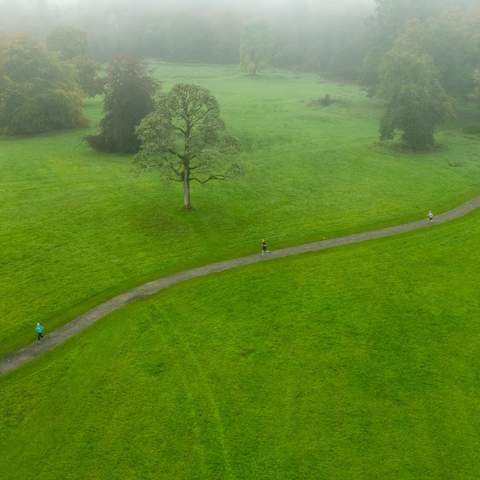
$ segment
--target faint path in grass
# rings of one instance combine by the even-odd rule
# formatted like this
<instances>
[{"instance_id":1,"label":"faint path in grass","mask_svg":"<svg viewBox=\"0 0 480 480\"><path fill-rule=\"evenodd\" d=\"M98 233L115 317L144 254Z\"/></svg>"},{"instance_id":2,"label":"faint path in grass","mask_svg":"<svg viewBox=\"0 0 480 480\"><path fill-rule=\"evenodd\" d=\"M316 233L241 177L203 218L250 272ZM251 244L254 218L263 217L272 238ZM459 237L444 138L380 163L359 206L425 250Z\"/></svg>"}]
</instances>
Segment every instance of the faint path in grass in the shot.
<instances>
[{"instance_id":1,"label":"faint path in grass","mask_svg":"<svg viewBox=\"0 0 480 480\"><path fill-rule=\"evenodd\" d=\"M71 338L113 312L133 302L153 295L172 286L188 280L230 270L239 267L305 253L325 250L340 246L355 244L371 240L389 237L430 227L431 223L427 220L421 220L415 222L338 238L330 239L274 251L266 256L253 255L208 265L172 275L150 282L117 296L82 315L47 335L41 342L37 342L4 356L0 358L0 375L7 373L16 369ZM480 207L480 197L477 197L452 210L436 216L433 224L442 224L467 215Z\"/></svg>"}]
</instances>

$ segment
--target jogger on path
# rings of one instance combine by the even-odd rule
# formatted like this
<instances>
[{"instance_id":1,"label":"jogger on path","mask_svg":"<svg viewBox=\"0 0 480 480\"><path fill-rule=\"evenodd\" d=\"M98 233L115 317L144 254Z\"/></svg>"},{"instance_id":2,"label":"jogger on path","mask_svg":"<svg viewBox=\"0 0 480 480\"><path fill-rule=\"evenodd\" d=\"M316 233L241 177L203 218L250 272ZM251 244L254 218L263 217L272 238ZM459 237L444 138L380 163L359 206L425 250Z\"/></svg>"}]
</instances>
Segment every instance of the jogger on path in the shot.
<instances>
[{"instance_id":1,"label":"jogger on path","mask_svg":"<svg viewBox=\"0 0 480 480\"><path fill-rule=\"evenodd\" d=\"M261 245L261 255L263 256L267 253L269 253L268 246L268 245L265 239L263 239Z\"/></svg>"},{"instance_id":2,"label":"jogger on path","mask_svg":"<svg viewBox=\"0 0 480 480\"><path fill-rule=\"evenodd\" d=\"M38 322L36 326L37 340L40 341L43 337L43 332L44 330L42 324Z\"/></svg>"}]
</instances>

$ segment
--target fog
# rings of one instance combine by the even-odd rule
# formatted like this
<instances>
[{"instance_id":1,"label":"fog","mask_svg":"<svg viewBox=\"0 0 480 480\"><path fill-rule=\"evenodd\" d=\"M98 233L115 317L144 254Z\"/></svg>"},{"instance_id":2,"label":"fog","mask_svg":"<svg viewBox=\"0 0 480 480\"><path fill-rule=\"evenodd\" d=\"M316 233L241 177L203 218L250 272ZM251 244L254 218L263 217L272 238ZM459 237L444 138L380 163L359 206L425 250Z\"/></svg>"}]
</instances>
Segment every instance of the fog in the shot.
<instances>
[{"instance_id":1,"label":"fog","mask_svg":"<svg viewBox=\"0 0 480 480\"><path fill-rule=\"evenodd\" d=\"M336 57L345 56L345 51L350 48L352 57L342 59L348 69L348 64L358 61L360 43L365 29L365 21L373 12L375 0L165 0L161 1L147 0L0 0L0 30L4 32L27 32L36 37L43 38L55 27L69 25L87 32L93 56L106 60L115 54L128 52L175 61L222 63L238 63L239 46L243 29L248 22L254 19L265 22L271 31L275 54L275 63L287 66L299 65L324 66L332 62L332 45L341 52Z\"/></svg>"},{"instance_id":2,"label":"fog","mask_svg":"<svg viewBox=\"0 0 480 480\"><path fill-rule=\"evenodd\" d=\"M208 15L215 15L219 12L227 12L232 15L274 18L284 14L306 15L304 16L322 14L324 18L329 16L342 14L348 15L355 11L364 13L372 10L376 0L213 0L54 0L0 0L1 19L0 28L8 30L25 27L30 28L36 24L37 30L47 26L41 22L56 23L68 20L79 23L85 21L85 17L108 14L119 15L127 13L133 13L137 16L142 14L193 13L203 16Z\"/></svg>"}]
</instances>

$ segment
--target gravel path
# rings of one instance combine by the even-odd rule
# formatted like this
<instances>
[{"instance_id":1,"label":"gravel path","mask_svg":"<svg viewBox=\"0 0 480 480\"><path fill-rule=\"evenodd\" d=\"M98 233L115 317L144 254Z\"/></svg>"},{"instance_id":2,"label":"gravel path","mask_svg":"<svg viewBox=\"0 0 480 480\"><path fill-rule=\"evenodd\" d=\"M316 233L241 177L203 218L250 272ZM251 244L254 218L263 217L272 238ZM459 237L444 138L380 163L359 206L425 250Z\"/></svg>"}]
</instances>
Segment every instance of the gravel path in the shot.
<instances>
[{"instance_id":1,"label":"gravel path","mask_svg":"<svg viewBox=\"0 0 480 480\"><path fill-rule=\"evenodd\" d=\"M151 296L169 287L191 279L229 270L239 267L290 256L329 249L334 247L359 243L370 240L388 237L404 233L427 228L432 224L427 220L415 222L374 231L355 234L349 236L321 241L274 251L266 256L254 255L208 265L179 273L150 282L115 297L108 301L103 303L47 335L41 342L34 343L0 358L0 375L7 373L16 369L83 331L109 314L137 300ZM480 196L452 210L435 217L433 224L441 224L464 216L480 207Z\"/></svg>"}]
</instances>

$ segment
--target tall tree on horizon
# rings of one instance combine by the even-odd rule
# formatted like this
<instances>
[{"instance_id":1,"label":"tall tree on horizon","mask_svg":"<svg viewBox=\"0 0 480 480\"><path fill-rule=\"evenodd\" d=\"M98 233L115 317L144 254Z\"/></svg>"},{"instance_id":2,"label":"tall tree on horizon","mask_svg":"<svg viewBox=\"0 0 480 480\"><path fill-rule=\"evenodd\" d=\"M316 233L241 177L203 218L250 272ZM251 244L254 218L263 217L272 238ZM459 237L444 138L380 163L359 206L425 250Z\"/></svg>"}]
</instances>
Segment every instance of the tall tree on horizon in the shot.
<instances>
[{"instance_id":1,"label":"tall tree on horizon","mask_svg":"<svg viewBox=\"0 0 480 480\"><path fill-rule=\"evenodd\" d=\"M270 31L268 27L264 22L254 21L245 26L242 36L240 51L240 60L242 70L252 76L256 76L260 70L270 63L271 59L272 43Z\"/></svg>"}]
</instances>

